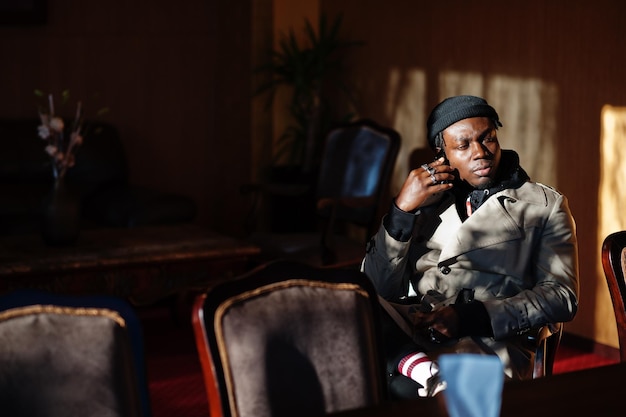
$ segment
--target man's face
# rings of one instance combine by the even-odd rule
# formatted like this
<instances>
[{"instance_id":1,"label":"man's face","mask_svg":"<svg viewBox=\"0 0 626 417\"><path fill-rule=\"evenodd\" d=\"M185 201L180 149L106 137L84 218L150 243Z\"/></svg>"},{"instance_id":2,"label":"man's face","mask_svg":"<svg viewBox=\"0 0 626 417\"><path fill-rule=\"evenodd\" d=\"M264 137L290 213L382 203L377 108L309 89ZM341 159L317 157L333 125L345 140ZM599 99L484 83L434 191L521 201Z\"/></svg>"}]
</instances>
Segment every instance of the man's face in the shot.
<instances>
[{"instance_id":1,"label":"man's face","mask_svg":"<svg viewBox=\"0 0 626 417\"><path fill-rule=\"evenodd\" d=\"M501 149L498 141L495 127L489 118L477 117L462 120L450 126L443 131L444 150L450 165L458 171L458 177L475 188L481 189L488 188L492 183L496 175L501 160Z\"/></svg>"}]
</instances>

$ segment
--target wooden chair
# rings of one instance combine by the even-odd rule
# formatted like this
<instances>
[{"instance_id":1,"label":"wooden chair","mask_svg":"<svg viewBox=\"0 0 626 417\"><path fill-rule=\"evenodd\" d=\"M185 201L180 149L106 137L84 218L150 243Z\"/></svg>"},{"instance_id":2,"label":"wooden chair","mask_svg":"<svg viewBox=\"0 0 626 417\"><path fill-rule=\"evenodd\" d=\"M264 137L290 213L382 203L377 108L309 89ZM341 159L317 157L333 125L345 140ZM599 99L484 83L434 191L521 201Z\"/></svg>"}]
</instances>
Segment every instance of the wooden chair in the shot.
<instances>
[{"instance_id":1,"label":"wooden chair","mask_svg":"<svg viewBox=\"0 0 626 417\"><path fill-rule=\"evenodd\" d=\"M533 374L533 379L549 376L553 374L553 367L557 351L562 337L563 329L563 323L558 323L555 325L548 325L541 328L536 335L529 336L536 344L535 356Z\"/></svg>"},{"instance_id":2,"label":"wooden chair","mask_svg":"<svg viewBox=\"0 0 626 417\"><path fill-rule=\"evenodd\" d=\"M626 263L626 231L618 231L607 236L604 240L601 251L602 264L613 306L617 327L621 362L626 362L626 283L625 279Z\"/></svg>"},{"instance_id":3,"label":"wooden chair","mask_svg":"<svg viewBox=\"0 0 626 417\"><path fill-rule=\"evenodd\" d=\"M105 296L66 296L27 290L2 295L0 299L0 407L3 415L15 417L24 416L38 416L147 417L151 415L149 394L143 352L143 343L139 320L128 303L118 298Z\"/></svg>"},{"instance_id":4,"label":"wooden chair","mask_svg":"<svg viewBox=\"0 0 626 417\"><path fill-rule=\"evenodd\" d=\"M261 248L260 264L277 259L287 259L308 263L314 266L358 266L364 256L366 242L377 230L383 213L389 206L388 189L400 145L400 136L395 130L381 126L371 120L365 119L339 126L331 130L327 137L314 193L316 205L314 212L317 217L318 232L290 233L258 232L255 225L262 199L270 195L289 196L302 199L310 191L307 186L288 184L269 184L253 187L244 187L245 192L254 195L252 221L248 221L250 234L250 241ZM350 234L350 226L362 234L357 237Z\"/></svg>"},{"instance_id":5,"label":"wooden chair","mask_svg":"<svg viewBox=\"0 0 626 417\"><path fill-rule=\"evenodd\" d=\"M206 387L211 417L244 417L317 416L381 403L386 397L386 385L382 355L379 345L378 302L374 288L365 275L355 270L320 269L296 262L278 261L260 267L234 280L221 283L196 298L193 309L192 322Z\"/></svg>"}]
</instances>

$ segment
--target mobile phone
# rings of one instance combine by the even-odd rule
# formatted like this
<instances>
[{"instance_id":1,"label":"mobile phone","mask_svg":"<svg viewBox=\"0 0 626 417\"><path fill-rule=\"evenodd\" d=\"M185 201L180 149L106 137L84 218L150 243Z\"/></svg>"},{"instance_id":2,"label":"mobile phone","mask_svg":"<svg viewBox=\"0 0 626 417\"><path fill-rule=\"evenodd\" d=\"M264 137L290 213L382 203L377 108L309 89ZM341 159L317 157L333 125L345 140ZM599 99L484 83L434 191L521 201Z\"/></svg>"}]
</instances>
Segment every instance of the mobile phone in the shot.
<instances>
[{"instance_id":1,"label":"mobile phone","mask_svg":"<svg viewBox=\"0 0 626 417\"><path fill-rule=\"evenodd\" d=\"M445 152L443 149L440 149L435 156L435 160L438 160L443 157L444 159L444 164L449 165Z\"/></svg>"},{"instance_id":2,"label":"mobile phone","mask_svg":"<svg viewBox=\"0 0 626 417\"><path fill-rule=\"evenodd\" d=\"M435 160L439 160L440 158L444 158L443 164L446 165L450 165L450 164L443 149L441 149L436 153L435 158ZM448 183L451 181L444 180L439 182L442 184ZM452 173L458 178L458 173L456 170Z\"/></svg>"}]
</instances>

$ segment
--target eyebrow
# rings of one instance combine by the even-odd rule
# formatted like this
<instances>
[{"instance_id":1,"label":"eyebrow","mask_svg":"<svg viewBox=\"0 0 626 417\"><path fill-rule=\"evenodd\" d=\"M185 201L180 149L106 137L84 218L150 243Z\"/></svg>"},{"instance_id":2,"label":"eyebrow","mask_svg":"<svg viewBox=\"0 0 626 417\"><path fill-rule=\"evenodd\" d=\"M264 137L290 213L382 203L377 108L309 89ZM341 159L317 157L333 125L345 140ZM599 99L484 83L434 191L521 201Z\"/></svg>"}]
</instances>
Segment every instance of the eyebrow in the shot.
<instances>
[{"instance_id":1,"label":"eyebrow","mask_svg":"<svg viewBox=\"0 0 626 417\"><path fill-rule=\"evenodd\" d=\"M494 127L489 127L479 134L477 140L481 141L485 139L489 134L496 130L496 128ZM458 138L452 138L450 139L456 142L465 141L470 141L473 139L469 137L460 137ZM443 139L443 134L442 137Z\"/></svg>"}]
</instances>

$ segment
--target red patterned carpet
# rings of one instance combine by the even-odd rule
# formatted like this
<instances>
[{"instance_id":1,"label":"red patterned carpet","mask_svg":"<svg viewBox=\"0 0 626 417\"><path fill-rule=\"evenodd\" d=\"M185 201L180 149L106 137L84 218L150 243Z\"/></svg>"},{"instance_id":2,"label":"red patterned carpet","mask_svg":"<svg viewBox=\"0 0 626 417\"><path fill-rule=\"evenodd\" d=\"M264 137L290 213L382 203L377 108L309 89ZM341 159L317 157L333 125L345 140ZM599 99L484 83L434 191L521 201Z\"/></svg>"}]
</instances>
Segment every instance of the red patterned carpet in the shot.
<instances>
[{"instance_id":1,"label":"red patterned carpet","mask_svg":"<svg viewBox=\"0 0 626 417\"><path fill-rule=\"evenodd\" d=\"M582 351L567 345L566 341L559 347L555 361L553 372L557 374L612 364L617 362L619 359L610 358L594 353Z\"/></svg>"},{"instance_id":2,"label":"red patterned carpet","mask_svg":"<svg viewBox=\"0 0 626 417\"><path fill-rule=\"evenodd\" d=\"M208 417L208 406L201 371L190 322L185 322L181 316L181 324L176 324L170 315L168 308L151 308L140 311L144 332L147 368L152 407L153 417ZM610 359L597 354L584 352L562 343L559 349L554 367L554 373L562 373L615 363L615 359Z\"/></svg>"},{"instance_id":3,"label":"red patterned carpet","mask_svg":"<svg viewBox=\"0 0 626 417\"><path fill-rule=\"evenodd\" d=\"M182 317L179 324L174 321L167 308L159 308L140 311L144 332L144 340L146 351L146 361L153 417L208 417L208 405L200 365L195 346L190 322L183 322Z\"/></svg>"}]
</instances>

